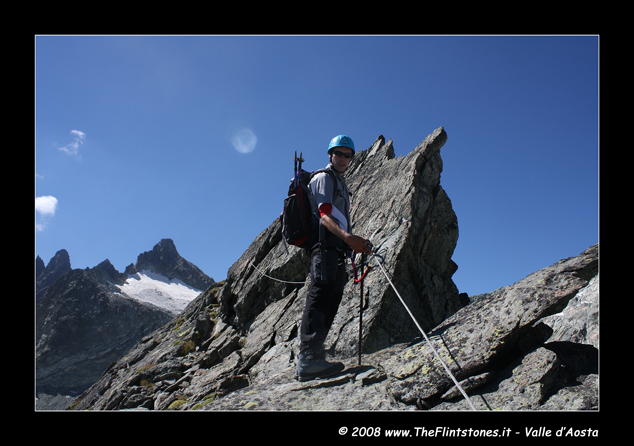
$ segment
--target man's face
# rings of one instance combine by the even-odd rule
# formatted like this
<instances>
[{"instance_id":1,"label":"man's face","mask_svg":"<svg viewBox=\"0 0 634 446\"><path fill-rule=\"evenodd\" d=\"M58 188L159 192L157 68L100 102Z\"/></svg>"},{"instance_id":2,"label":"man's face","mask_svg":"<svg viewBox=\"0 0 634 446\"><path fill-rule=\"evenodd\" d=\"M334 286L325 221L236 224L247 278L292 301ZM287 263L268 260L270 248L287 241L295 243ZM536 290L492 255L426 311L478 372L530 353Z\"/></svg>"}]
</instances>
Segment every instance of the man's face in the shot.
<instances>
[{"instance_id":1,"label":"man's face","mask_svg":"<svg viewBox=\"0 0 634 446\"><path fill-rule=\"evenodd\" d=\"M337 172L341 174L345 172L352 158L353 152L350 148L346 147L337 147L332 149L331 156L331 163Z\"/></svg>"}]
</instances>

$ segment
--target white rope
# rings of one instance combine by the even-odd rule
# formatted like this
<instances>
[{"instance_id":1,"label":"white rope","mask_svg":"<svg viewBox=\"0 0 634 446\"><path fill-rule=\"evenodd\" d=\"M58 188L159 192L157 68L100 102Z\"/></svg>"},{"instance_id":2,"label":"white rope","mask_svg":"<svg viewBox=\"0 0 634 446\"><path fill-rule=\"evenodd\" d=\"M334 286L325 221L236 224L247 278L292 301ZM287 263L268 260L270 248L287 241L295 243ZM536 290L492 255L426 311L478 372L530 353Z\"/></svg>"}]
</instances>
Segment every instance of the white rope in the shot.
<instances>
[{"instance_id":1,"label":"white rope","mask_svg":"<svg viewBox=\"0 0 634 446\"><path fill-rule=\"evenodd\" d=\"M470 399L462 387L451 372L434 347L430 341L430 340L424 331L420 326L400 295L390 279L387 273L380 262L377 262L385 276L397 295L403 305L431 348L436 357L441 363L445 370L449 375L468 403L472 409L472 410L476 411L477 410L472 403Z\"/></svg>"},{"instance_id":2,"label":"white rope","mask_svg":"<svg viewBox=\"0 0 634 446\"><path fill-rule=\"evenodd\" d=\"M250 262L250 265L255 269L263 276L275 281L288 284L305 284L305 282L294 282L281 280L270 276L266 274L256 267L253 263L254 262Z\"/></svg>"}]
</instances>

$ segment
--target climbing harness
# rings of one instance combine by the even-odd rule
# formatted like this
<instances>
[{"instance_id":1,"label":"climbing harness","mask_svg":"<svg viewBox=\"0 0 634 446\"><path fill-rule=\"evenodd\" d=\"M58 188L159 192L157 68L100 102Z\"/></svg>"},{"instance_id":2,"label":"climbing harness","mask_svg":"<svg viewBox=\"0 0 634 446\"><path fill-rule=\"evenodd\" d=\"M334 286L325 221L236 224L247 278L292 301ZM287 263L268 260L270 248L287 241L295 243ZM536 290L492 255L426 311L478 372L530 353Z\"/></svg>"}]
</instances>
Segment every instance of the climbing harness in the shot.
<instances>
[{"instance_id":1,"label":"climbing harness","mask_svg":"<svg viewBox=\"0 0 634 446\"><path fill-rule=\"evenodd\" d=\"M354 283L356 284L360 283L364 280L367 275L376 265L371 265L366 262L362 259L361 265L366 267L365 271L360 278L357 278L356 268L354 258L354 252L351 256L354 273ZM305 284L305 282L299 282L287 281L283 280L270 276L265 273L260 269L254 265L255 264L251 261L248 263L261 275L270 279L281 283L292 284ZM373 257L380 259L381 262L384 262L384 257L374 252Z\"/></svg>"}]
</instances>

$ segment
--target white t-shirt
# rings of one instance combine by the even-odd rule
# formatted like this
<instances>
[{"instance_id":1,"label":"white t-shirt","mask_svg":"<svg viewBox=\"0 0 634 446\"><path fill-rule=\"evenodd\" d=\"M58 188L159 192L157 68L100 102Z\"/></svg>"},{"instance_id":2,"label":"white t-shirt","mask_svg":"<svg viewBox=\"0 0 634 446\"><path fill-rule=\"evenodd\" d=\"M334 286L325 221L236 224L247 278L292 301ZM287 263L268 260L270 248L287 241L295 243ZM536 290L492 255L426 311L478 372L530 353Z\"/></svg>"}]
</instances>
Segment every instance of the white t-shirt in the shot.
<instances>
[{"instance_id":1,"label":"white t-shirt","mask_svg":"<svg viewBox=\"0 0 634 446\"><path fill-rule=\"evenodd\" d=\"M350 232L350 206L348 189L344 179L333 169L331 164L326 168L332 171L337 179L336 184L334 186L330 174L323 172L316 174L309 183L309 187L315 199L317 205L317 209L321 208L323 204L329 204L332 208L329 214L344 231ZM320 217L318 210L317 217Z\"/></svg>"}]
</instances>

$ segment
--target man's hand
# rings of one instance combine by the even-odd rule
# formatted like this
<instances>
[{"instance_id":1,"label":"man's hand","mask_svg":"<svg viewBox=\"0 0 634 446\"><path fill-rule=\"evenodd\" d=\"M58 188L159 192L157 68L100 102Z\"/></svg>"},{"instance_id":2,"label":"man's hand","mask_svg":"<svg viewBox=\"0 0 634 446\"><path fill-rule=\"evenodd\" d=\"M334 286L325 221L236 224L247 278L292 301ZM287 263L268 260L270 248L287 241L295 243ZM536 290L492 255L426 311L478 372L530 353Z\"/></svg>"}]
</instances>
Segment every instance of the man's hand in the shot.
<instances>
[{"instance_id":1,"label":"man's hand","mask_svg":"<svg viewBox=\"0 0 634 446\"><path fill-rule=\"evenodd\" d=\"M372 253L371 248L372 245L366 240L358 236L348 234L348 238L347 236L345 242L352 248L354 252L359 253L370 254Z\"/></svg>"},{"instance_id":2,"label":"man's hand","mask_svg":"<svg viewBox=\"0 0 634 446\"><path fill-rule=\"evenodd\" d=\"M363 238L348 233L341 229L335 221L328 215L322 215L322 223L327 229L346 243L357 253L371 254L371 243Z\"/></svg>"}]
</instances>

